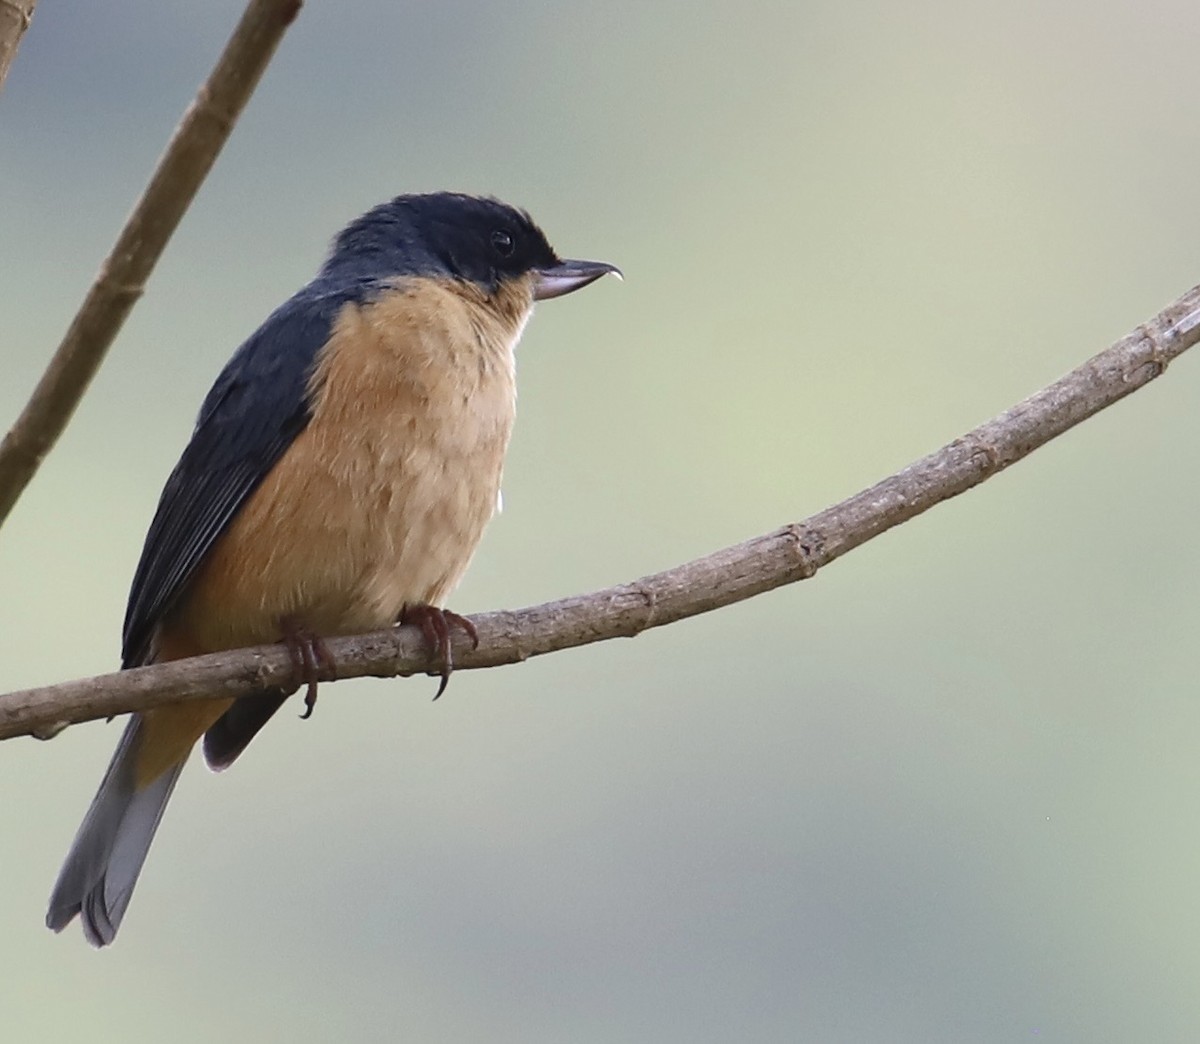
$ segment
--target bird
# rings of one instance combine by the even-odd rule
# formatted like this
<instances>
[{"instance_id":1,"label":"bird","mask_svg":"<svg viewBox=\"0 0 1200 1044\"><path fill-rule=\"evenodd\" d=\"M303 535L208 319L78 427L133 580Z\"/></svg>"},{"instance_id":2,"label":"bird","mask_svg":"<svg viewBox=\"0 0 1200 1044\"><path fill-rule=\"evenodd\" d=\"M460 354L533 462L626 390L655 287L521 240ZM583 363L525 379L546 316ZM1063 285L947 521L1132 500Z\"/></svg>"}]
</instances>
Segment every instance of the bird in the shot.
<instances>
[{"instance_id":1,"label":"bird","mask_svg":"<svg viewBox=\"0 0 1200 1044\"><path fill-rule=\"evenodd\" d=\"M259 644L284 642L307 689L305 717L311 713L318 682L337 673L323 639L407 623L419 626L441 671L440 696L451 671L450 630L457 627L478 641L470 621L444 608L444 601L462 576L498 503L503 463L515 415L515 348L536 302L571 293L618 269L605 262L560 259L528 213L491 197L439 192L400 195L367 211L340 231L315 277L276 310L234 353L203 402L192 435L161 494L131 586L123 627L123 669ZM204 759L217 772L231 765L289 694L278 690L244 697L171 703L132 714L53 887L45 923L57 933L79 916L87 942L102 948L116 936L166 805L193 747L202 740Z\"/></svg>"}]
</instances>

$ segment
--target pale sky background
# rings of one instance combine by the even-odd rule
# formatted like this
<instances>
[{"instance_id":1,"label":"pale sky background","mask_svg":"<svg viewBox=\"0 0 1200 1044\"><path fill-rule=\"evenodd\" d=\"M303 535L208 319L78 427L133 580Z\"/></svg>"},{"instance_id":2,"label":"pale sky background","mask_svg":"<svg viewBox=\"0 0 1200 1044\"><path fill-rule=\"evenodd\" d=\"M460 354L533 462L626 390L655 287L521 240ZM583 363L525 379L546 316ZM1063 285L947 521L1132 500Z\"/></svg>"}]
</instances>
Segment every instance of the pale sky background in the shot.
<instances>
[{"instance_id":1,"label":"pale sky background","mask_svg":"<svg viewBox=\"0 0 1200 1044\"><path fill-rule=\"evenodd\" d=\"M50 885L118 737L119 725L86 724L47 744L14 739L0 751L0 1037L13 1041L729 1042L1185 1042L1200 1039L1200 709L1197 661L1200 360L1184 357L1166 377L978 490L862 548L807 583L641 637L459 677L436 705L430 679L337 684L303 725L290 706L225 776L191 765L170 808L116 945L104 954L41 926ZM316 268L334 231L362 210L399 192L446 188L492 193L530 209L561 253L617 262L628 277L540 307L520 349L520 413L506 474L505 502L452 606L462 612L524 605L635 578L811 514L921 456L1072 368L1200 281L1200 98L1195 83L1200 10L1194 2L635 3L338 3L309 0L77 416L0 536L2 691L113 670L127 588L157 496L213 377L239 342ZM15 416L240 9L240 3L42 2L0 100L0 425Z\"/></svg>"}]
</instances>

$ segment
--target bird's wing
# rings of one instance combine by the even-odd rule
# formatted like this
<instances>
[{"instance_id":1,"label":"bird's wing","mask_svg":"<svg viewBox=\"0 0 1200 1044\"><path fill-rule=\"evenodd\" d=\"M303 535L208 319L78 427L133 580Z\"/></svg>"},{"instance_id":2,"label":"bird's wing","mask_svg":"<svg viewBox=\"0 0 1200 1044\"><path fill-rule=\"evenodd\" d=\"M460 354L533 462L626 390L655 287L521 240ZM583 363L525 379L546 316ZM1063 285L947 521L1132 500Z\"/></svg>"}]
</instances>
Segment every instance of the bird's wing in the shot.
<instances>
[{"instance_id":1,"label":"bird's wing","mask_svg":"<svg viewBox=\"0 0 1200 1044\"><path fill-rule=\"evenodd\" d=\"M203 403L193 435L164 487L132 584L124 624L122 657L124 668L146 664L151 655L155 627L179 597L199 563L309 419L308 382L317 354L328 339L341 308L349 302L363 300L371 289L365 284L329 289L314 283L281 306L234 354Z\"/></svg>"}]
</instances>

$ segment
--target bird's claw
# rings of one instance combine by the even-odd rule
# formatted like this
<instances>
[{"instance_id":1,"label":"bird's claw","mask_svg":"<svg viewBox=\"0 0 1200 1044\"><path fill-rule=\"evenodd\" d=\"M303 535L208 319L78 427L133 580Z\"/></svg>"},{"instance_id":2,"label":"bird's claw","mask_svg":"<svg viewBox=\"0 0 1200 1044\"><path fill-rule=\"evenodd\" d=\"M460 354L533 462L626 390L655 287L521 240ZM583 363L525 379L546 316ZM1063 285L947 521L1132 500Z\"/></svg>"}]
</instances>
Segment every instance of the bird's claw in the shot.
<instances>
[{"instance_id":1,"label":"bird's claw","mask_svg":"<svg viewBox=\"0 0 1200 1044\"><path fill-rule=\"evenodd\" d=\"M322 667L325 668L325 680L336 680L336 664L327 646L321 637L290 621L284 621L282 642L286 647L297 678L305 687L305 710L300 716L303 721L312 716L318 694L318 683L322 678Z\"/></svg>"},{"instance_id":2,"label":"bird's claw","mask_svg":"<svg viewBox=\"0 0 1200 1044\"><path fill-rule=\"evenodd\" d=\"M471 641L473 648L477 648L479 643L478 633L470 619L452 611L425 604L419 604L405 607L400 616L399 624L418 626L425 640L431 660L441 665L440 682L434 700L438 699L445 691L454 668L451 635L451 628L456 627L465 633Z\"/></svg>"}]
</instances>

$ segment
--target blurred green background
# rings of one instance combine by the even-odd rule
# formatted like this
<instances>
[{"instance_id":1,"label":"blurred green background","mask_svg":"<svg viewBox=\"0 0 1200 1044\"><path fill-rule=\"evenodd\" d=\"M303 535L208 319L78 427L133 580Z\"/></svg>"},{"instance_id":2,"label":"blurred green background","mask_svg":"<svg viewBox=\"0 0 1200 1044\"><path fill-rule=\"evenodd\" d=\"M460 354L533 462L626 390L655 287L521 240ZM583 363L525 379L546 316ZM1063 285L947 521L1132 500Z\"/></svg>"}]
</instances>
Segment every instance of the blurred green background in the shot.
<instances>
[{"instance_id":1,"label":"blurred green background","mask_svg":"<svg viewBox=\"0 0 1200 1044\"><path fill-rule=\"evenodd\" d=\"M1168 376L982 488L864 547L807 583L641 637L459 677L435 706L429 679L337 685L310 724L283 713L233 772L215 778L194 764L180 784L116 946L104 954L41 927L50 884L117 739L118 725L75 727L50 744L13 740L0 751L0 998L4 1040L173 1041L1192 1041L1200 1038L1200 782L1197 674L1200 363L1186 356ZM211 381L235 346L314 270L337 227L397 192L449 187L491 193L530 208L562 253L618 262L628 277L541 307L520 348L521 410L506 473L505 503L453 604L461 612L523 605L631 579L808 515L912 461L1077 365L1200 280L1200 100L1194 87L1200 7L1177 0L1029 3L342 3L309 1L69 430L0 535L2 690L112 670L128 584L155 501ZM240 9L239 2L59 4L41 4L0 100L0 422L15 416Z\"/></svg>"}]
</instances>

